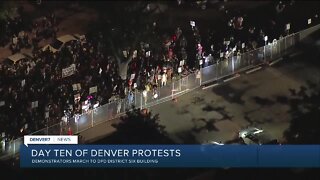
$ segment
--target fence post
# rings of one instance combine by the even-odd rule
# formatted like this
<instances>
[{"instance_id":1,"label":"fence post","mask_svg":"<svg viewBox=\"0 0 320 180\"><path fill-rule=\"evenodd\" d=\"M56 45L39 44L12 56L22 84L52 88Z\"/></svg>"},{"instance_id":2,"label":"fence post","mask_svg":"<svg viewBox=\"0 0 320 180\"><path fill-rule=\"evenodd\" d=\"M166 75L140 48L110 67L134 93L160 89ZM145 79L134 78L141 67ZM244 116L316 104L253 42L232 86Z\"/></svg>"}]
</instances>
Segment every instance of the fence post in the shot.
<instances>
[{"instance_id":1,"label":"fence post","mask_svg":"<svg viewBox=\"0 0 320 180\"><path fill-rule=\"evenodd\" d=\"M140 92L140 109L142 109L142 106L143 98Z\"/></svg>"},{"instance_id":2,"label":"fence post","mask_svg":"<svg viewBox=\"0 0 320 180\"><path fill-rule=\"evenodd\" d=\"M234 53L231 59L232 63L232 73L234 73L235 66L234 65L234 60L235 58Z\"/></svg>"},{"instance_id":3,"label":"fence post","mask_svg":"<svg viewBox=\"0 0 320 180\"><path fill-rule=\"evenodd\" d=\"M286 51L287 46L286 45L286 41L287 35L284 39L284 42L285 46L284 51Z\"/></svg>"},{"instance_id":4,"label":"fence post","mask_svg":"<svg viewBox=\"0 0 320 180\"><path fill-rule=\"evenodd\" d=\"M161 95L160 92L160 88L161 87L157 86L157 91L158 95L157 100L158 102L158 98L159 100Z\"/></svg>"},{"instance_id":5,"label":"fence post","mask_svg":"<svg viewBox=\"0 0 320 180\"><path fill-rule=\"evenodd\" d=\"M124 99L123 102L124 107L123 108L124 113L126 110L127 99Z\"/></svg>"},{"instance_id":6,"label":"fence post","mask_svg":"<svg viewBox=\"0 0 320 180\"><path fill-rule=\"evenodd\" d=\"M266 62L266 43L264 46L264 50L263 61Z\"/></svg>"},{"instance_id":7,"label":"fence post","mask_svg":"<svg viewBox=\"0 0 320 180\"><path fill-rule=\"evenodd\" d=\"M278 44L278 45L277 49L278 57L281 57L282 53L281 48L281 43L282 39L281 39Z\"/></svg>"},{"instance_id":8,"label":"fence post","mask_svg":"<svg viewBox=\"0 0 320 180\"><path fill-rule=\"evenodd\" d=\"M47 131L47 136L49 133L49 129L48 122L48 118L46 118Z\"/></svg>"},{"instance_id":9,"label":"fence post","mask_svg":"<svg viewBox=\"0 0 320 180\"><path fill-rule=\"evenodd\" d=\"M94 111L92 109L91 114L92 126L93 128L94 124L94 120L93 117Z\"/></svg>"},{"instance_id":10,"label":"fence post","mask_svg":"<svg viewBox=\"0 0 320 180\"><path fill-rule=\"evenodd\" d=\"M186 90L188 91L189 90L189 86L187 85L189 85L188 80L189 82L189 74L186 78L186 82L185 80L186 84L185 87L186 85Z\"/></svg>"},{"instance_id":11,"label":"fence post","mask_svg":"<svg viewBox=\"0 0 320 180\"><path fill-rule=\"evenodd\" d=\"M77 116L75 120L77 130L77 134L79 131L79 127L78 126L79 122L78 122L80 118L80 116Z\"/></svg>"},{"instance_id":12,"label":"fence post","mask_svg":"<svg viewBox=\"0 0 320 180\"><path fill-rule=\"evenodd\" d=\"M13 157L14 157L16 149L15 144L15 139L13 142Z\"/></svg>"},{"instance_id":13,"label":"fence post","mask_svg":"<svg viewBox=\"0 0 320 180\"><path fill-rule=\"evenodd\" d=\"M202 70L201 68L199 72L200 74L200 87L202 84Z\"/></svg>"},{"instance_id":14,"label":"fence post","mask_svg":"<svg viewBox=\"0 0 320 180\"><path fill-rule=\"evenodd\" d=\"M135 89L134 102L136 108L137 106L136 100L137 96L137 90Z\"/></svg>"},{"instance_id":15,"label":"fence post","mask_svg":"<svg viewBox=\"0 0 320 180\"><path fill-rule=\"evenodd\" d=\"M173 84L172 89L172 98L173 100L174 87L174 82L171 84Z\"/></svg>"},{"instance_id":16,"label":"fence post","mask_svg":"<svg viewBox=\"0 0 320 180\"><path fill-rule=\"evenodd\" d=\"M270 47L271 45L271 58L272 60L272 55L273 47L273 43L271 43Z\"/></svg>"},{"instance_id":17,"label":"fence post","mask_svg":"<svg viewBox=\"0 0 320 180\"><path fill-rule=\"evenodd\" d=\"M281 55L281 41L282 41L279 37L279 41L277 41L277 51L279 58Z\"/></svg>"},{"instance_id":18,"label":"fence post","mask_svg":"<svg viewBox=\"0 0 320 180\"><path fill-rule=\"evenodd\" d=\"M106 118L107 116L107 121L108 121L110 116L109 103L108 103L105 105L107 113Z\"/></svg>"}]
</instances>

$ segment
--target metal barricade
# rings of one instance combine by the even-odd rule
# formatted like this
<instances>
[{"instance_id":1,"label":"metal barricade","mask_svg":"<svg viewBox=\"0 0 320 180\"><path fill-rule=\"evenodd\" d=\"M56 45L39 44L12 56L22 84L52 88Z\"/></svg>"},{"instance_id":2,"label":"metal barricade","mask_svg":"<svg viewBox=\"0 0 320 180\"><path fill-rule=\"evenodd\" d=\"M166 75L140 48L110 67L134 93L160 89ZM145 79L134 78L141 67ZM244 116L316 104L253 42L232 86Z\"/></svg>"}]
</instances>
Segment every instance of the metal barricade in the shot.
<instances>
[{"instance_id":1,"label":"metal barricade","mask_svg":"<svg viewBox=\"0 0 320 180\"><path fill-rule=\"evenodd\" d=\"M107 104L103 106L101 106L93 110L93 126L94 126L103 122L107 119L105 118L108 117L108 104Z\"/></svg>"}]
</instances>

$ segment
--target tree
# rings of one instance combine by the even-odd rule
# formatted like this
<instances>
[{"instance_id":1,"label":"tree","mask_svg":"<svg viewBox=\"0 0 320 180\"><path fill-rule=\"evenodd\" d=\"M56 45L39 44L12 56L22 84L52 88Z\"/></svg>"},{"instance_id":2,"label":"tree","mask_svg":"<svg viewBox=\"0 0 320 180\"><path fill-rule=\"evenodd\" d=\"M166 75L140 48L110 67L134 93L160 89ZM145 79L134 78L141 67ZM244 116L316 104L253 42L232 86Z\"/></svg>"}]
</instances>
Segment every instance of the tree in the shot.
<instances>
[{"instance_id":1,"label":"tree","mask_svg":"<svg viewBox=\"0 0 320 180\"><path fill-rule=\"evenodd\" d=\"M319 84L315 84L308 82L308 88L301 86L299 91L297 92L291 89L292 98L289 101L291 108L289 112L293 117L290 124L290 127L285 131L284 136L289 144L320 144L320 121L319 123L320 115L320 99Z\"/></svg>"},{"instance_id":2,"label":"tree","mask_svg":"<svg viewBox=\"0 0 320 180\"><path fill-rule=\"evenodd\" d=\"M16 16L17 11L16 6L16 4L14 2L10 1L0 1L0 21L7 20L8 17Z\"/></svg>"},{"instance_id":3,"label":"tree","mask_svg":"<svg viewBox=\"0 0 320 180\"><path fill-rule=\"evenodd\" d=\"M172 140L168 137L164 130L165 128L164 126L160 125L159 114L154 115L150 112L145 113L138 109L134 109L134 110L127 112L126 116L122 117L120 123L114 125L117 131L104 139L95 143L96 144L154 144L174 144Z\"/></svg>"}]
</instances>

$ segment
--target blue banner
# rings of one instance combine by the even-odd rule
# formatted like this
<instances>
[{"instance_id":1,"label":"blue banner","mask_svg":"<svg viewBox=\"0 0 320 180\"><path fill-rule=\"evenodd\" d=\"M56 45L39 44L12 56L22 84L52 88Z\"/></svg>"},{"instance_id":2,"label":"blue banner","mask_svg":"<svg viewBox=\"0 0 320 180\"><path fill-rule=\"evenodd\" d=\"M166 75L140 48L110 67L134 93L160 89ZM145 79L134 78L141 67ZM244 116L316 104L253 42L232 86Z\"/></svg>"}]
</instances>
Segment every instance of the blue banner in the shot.
<instances>
[{"instance_id":1,"label":"blue banner","mask_svg":"<svg viewBox=\"0 0 320 180\"><path fill-rule=\"evenodd\" d=\"M139 167L320 167L320 145L228 145L211 145L206 145L28 145L30 146L21 145L20 154L20 166L25 168L30 167L42 168L49 167Z\"/></svg>"}]
</instances>

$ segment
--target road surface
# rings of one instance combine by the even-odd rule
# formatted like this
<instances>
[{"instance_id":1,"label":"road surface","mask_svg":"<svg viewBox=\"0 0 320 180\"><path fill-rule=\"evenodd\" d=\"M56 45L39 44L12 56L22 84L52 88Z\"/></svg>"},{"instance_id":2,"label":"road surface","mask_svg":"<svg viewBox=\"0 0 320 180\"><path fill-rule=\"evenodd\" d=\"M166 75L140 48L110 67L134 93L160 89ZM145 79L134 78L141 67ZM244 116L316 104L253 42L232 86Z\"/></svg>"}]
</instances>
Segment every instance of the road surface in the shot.
<instances>
[{"instance_id":1,"label":"road surface","mask_svg":"<svg viewBox=\"0 0 320 180\"><path fill-rule=\"evenodd\" d=\"M167 132L173 140L179 143L202 143L208 140L220 141L225 142L233 139L239 129L249 126L255 126L264 129L277 138L281 140L283 136L283 132L289 127L291 116L288 112L290 108L289 104L283 103L283 99L290 98L290 93L289 89L294 89L299 90L301 86L307 86L307 82L320 83L320 68L304 62L305 55L301 54L291 59L250 74L243 74L238 78L218 86L206 89L198 89L178 98L178 103L170 101L151 108L152 112L155 114L159 113L162 125L166 127Z\"/></svg>"}]
</instances>

